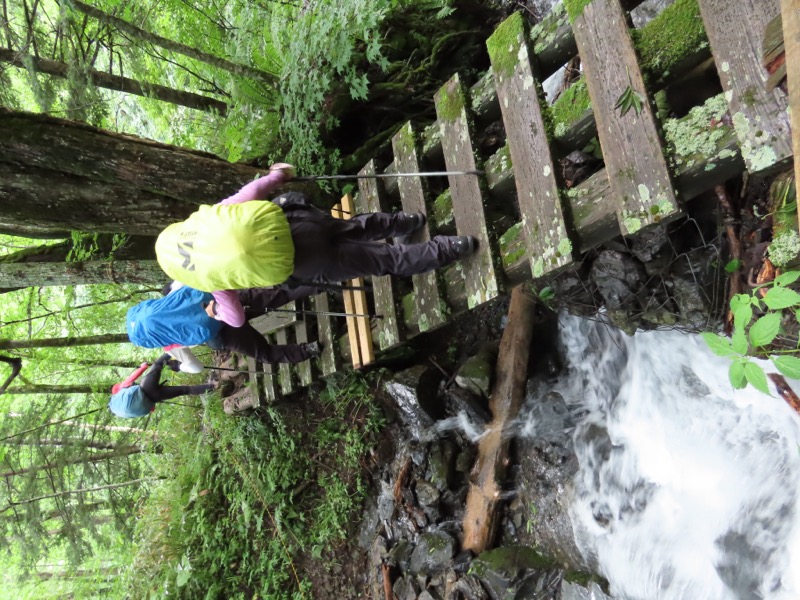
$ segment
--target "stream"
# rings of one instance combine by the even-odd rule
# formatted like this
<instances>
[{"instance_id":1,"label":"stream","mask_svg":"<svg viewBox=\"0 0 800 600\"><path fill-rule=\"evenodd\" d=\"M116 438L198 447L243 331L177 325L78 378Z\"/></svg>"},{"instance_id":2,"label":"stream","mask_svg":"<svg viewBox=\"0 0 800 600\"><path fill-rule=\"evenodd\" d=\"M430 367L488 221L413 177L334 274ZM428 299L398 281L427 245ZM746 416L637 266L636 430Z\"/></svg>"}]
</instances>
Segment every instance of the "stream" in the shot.
<instances>
[{"instance_id":1,"label":"stream","mask_svg":"<svg viewBox=\"0 0 800 600\"><path fill-rule=\"evenodd\" d=\"M631 338L604 323L565 315L560 318L560 340L568 367L556 382L539 388L528 397L527 408L545 393L562 397L569 411L573 447L579 467L573 479L568 510L578 549L586 562L607 579L613 599L663 600L800 599L800 511L800 417L780 398L767 396L751 388L734 391L727 379L728 360L713 355L699 336L677 332L640 332ZM520 429L529 436L541 435L546 428L529 412Z\"/></svg>"}]
</instances>

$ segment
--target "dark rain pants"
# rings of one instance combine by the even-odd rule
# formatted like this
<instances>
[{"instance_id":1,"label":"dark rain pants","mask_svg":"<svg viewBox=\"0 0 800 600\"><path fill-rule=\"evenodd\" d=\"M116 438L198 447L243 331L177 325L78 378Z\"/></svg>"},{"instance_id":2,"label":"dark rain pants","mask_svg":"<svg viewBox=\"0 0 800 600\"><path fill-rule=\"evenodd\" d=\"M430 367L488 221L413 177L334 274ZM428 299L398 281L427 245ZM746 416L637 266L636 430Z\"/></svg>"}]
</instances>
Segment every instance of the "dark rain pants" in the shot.
<instances>
[{"instance_id":1,"label":"dark rain pants","mask_svg":"<svg viewBox=\"0 0 800 600\"><path fill-rule=\"evenodd\" d=\"M434 270L455 261L459 258L444 236L436 236L430 241L413 244L388 244L380 241L388 238L408 235L413 224L404 213L369 213L357 215L350 219L339 219L313 206L300 203L291 203L283 207L289 223L295 248L295 265L292 280L307 282L341 282L358 277L388 275L406 277ZM281 196L275 201L280 205Z\"/></svg>"},{"instance_id":2,"label":"dark rain pants","mask_svg":"<svg viewBox=\"0 0 800 600\"><path fill-rule=\"evenodd\" d=\"M180 396L187 395L198 395L212 390L214 386L209 384L193 385L184 385L172 386L164 385L160 382L162 371L169 358L169 354L164 354L156 361L145 375L140 385L140 388L148 399L155 403L173 399Z\"/></svg>"}]
</instances>

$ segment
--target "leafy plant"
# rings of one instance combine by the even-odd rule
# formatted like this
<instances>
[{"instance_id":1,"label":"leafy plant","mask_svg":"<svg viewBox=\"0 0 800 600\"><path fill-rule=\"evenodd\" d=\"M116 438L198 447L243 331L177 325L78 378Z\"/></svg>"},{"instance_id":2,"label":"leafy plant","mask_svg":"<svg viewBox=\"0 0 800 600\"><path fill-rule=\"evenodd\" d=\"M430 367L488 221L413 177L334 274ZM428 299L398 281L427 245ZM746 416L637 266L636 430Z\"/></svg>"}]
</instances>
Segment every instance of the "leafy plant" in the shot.
<instances>
[{"instance_id":1,"label":"leafy plant","mask_svg":"<svg viewBox=\"0 0 800 600\"><path fill-rule=\"evenodd\" d=\"M620 111L620 117L625 116L632 108L637 116L640 114L643 108L645 100L640 94L633 89L628 68L626 68L629 84L619 97L614 108Z\"/></svg>"},{"instance_id":2,"label":"leafy plant","mask_svg":"<svg viewBox=\"0 0 800 600\"><path fill-rule=\"evenodd\" d=\"M766 351L771 361L779 372L790 378L800 378L800 357L796 356L797 350L782 353L766 350L780 332L785 311L791 311L800 322L800 294L788 287L800 278L800 271L790 271L777 276L771 284L757 288L752 294L738 294L731 299L730 306L734 319L734 330L730 338L707 332L700 334L714 353L732 360L729 370L729 379L734 389L743 389L748 383L765 394L769 394L766 375L764 371L750 356L754 350ZM760 289L768 287L766 294L761 298Z\"/></svg>"}]
</instances>

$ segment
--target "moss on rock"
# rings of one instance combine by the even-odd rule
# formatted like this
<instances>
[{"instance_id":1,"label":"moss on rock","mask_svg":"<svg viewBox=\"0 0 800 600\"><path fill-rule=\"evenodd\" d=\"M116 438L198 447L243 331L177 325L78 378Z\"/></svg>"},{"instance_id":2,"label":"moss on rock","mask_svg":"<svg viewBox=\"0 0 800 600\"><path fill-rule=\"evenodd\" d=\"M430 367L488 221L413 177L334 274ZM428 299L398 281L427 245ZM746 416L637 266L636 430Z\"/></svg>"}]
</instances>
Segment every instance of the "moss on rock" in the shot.
<instances>
[{"instance_id":1,"label":"moss on rock","mask_svg":"<svg viewBox=\"0 0 800 600\"><path fill-rule=\"evenodd\" d=\"M581 14L586 6L591 3L592 0L564 0L564 4L570 19L571 23Z\"/></svg>"},{"instance_id":2,"label":"moss on rock","mask_svg":"<svg viewBox=\"0 0 800 600\"><path fill-rule=\"evenodd\" d=\"M591 101L585 79L582 75L581 77L562 93L550 108L550 115L553 126L553 132L556 138L563 136L572 124L578 120L591 106Z\"/></svg>"},{"instance_id":3,"label":"moss on rock","mask_svg":"<svg viewBox=\"0 0 800 600\"><path fill-rule=\"evenodd\" d=\"M700 48L708 46L708 41L701 17L697 0L677 0L660 13L657 17L640 29L633 31L634 44L639 55L641 67L644 73L653 77L659 77L669 72L688 54Z\"/></svg>"}]
</instances>

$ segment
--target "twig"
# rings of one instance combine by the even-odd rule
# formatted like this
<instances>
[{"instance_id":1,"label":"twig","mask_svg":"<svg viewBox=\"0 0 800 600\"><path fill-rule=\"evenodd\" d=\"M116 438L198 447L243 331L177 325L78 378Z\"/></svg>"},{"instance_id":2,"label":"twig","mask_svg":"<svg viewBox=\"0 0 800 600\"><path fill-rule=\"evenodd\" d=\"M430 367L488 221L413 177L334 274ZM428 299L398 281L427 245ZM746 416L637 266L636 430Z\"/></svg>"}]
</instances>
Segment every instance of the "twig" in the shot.
<instances>
[{"instance_id":1,"label":"twig","mask_svg":"<svg viewBox=\"0 0 800 600\"><path fill-rule=\"evenodd\" d=\"M727 235L730 248L730 252L732 260L741 262L741 245L735 225L738 221L738 216L730 201L726 187L723 185L718 185L714 187L714 191L723 210L724 214L723 220ZM738 269L730 275L730 289L729 300L742 291L740 269ZM725 327L726 333L730 335L733 325L733 313L729 308L726 316Z\"/></svg>"},{"instance_id":2,"label":"twig","mask_svg":"<svg viewBox=\"0 0 800 600\"><path fill-rule=\"evenodd\" d=\"M775 373L771 373L767 375L775 385L778 393L796 412L800 413L800 399L782 375Z\"/></svg>"},{"instance_id":3,"label":"twig","mask_svg":"<svg viewBox=\"0 0 800 600\"><path fill-rule=\"evenodd\" d=\"M391 566L387 563L383 563L381 566L383 581L383 585L385 600L395 600L395 596L392 589L391 576Z\"/></svg>"},{"instance_id":4,"label":"twig","mask_svg":"<svg viewBox=\"0 0 800 600\"><path fill-rule=\"evenodd\" d=\"M393 490L393 495L396 507L402 503L402 490L408 478L412 462L410 455L405 461L398 473Z\"/></svg>"}]
</instances>

